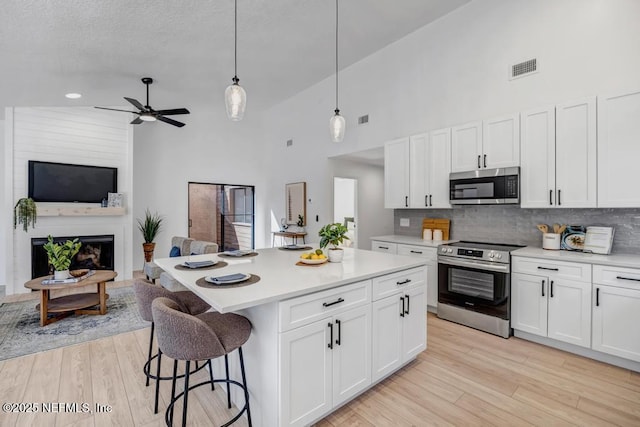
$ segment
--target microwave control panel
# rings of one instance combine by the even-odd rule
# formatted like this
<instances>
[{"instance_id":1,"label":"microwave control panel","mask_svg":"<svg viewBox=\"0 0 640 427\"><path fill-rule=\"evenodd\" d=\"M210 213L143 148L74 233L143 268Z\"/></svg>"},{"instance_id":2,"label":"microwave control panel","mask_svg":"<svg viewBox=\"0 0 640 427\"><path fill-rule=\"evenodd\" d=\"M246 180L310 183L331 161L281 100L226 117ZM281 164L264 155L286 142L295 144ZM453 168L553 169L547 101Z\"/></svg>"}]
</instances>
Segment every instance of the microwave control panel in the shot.
<instances>
[{"instance_id":1,"label":"microwave control panel","mask_svg":"<svg viewBox=\"0 0 640 427\"><path fill-rule=\"evenodd\" d=\"M505 198L518 198L518 190L519 184L517 175L509 175L505 177Z\"/></svg>"}]
</instances>

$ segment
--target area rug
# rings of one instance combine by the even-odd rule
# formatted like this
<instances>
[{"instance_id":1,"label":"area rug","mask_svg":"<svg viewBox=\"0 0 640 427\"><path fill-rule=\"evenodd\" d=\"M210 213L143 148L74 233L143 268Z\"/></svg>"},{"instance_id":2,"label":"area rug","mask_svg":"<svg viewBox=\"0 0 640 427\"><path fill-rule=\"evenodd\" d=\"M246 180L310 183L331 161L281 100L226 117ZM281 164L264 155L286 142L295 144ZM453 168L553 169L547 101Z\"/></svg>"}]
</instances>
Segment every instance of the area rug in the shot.
<instances>
[{"instance_id":1,"label":"area rug","mask_svg":"<svg viewBox=\"0 0 640 427\"><path fill-rule=\"evenodd\" d=\"M132 286L118 288L106 289L109 296L107 303L107 315L72 315L43 327L39 325L40 318L39 311L35 308L39 300L5 303L0 305L0 360L7 359L98 339L147 327L151 324L143 320L139 314Z\"/></svg>"}]
</instances>

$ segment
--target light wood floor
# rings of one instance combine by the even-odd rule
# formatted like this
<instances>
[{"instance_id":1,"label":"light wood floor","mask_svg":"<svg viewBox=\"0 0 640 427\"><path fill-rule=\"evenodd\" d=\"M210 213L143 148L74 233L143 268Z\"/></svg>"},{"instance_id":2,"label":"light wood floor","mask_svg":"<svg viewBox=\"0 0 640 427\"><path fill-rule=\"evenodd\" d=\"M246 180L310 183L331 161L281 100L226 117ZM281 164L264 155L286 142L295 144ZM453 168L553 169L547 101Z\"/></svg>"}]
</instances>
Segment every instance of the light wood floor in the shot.
<instances>
[{"instance_id":1,"label":"light wood floor","mask_svg":"<svg viewBox=\"0 0 640 427\"><path fill-rule=\"evenodd\" d=\"M532 425L548 426L565 425L594 426L607 425L640 426L640 374L515 338L503 339L442 320L428 315L428 349L402 370L318 423L318 427L359 426L496 425L509 426ZM145 360L149 329L144 329L95 341L0 362L0 402L85 402L112 405L111 413L34 413L11 414L0 412L0 426L163 426L163 415L152 413L153 387L145 387L141 368ZM233 413L226 410L224 396L205 387L195 390L189 405L189 425L220 425ZM163 382L161 389L161 413L169 398L170 382ZM172 364L164 363L167 375ZM236 425L246 425L244 420Z\"/></svg>"}]
</instances>

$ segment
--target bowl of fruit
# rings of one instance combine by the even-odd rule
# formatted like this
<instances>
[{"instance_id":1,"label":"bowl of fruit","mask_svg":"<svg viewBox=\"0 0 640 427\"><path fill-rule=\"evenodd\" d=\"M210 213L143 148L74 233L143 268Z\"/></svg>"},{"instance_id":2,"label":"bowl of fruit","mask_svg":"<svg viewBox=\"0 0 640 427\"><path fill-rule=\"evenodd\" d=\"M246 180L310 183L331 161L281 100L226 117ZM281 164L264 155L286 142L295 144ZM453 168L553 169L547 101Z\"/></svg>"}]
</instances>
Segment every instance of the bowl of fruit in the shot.
<instances>
[{"instance_id":1,"label":"bowl of fruit","mask_svg":"<svg viewBox=\"0 0 640 427\"><path fill-rule=\"evenodd\" d=\"M328 260L327 256L323 253L322 249L316 249L315 251L301 254L300 257L300 262L311 265L316 264L321 264L327 262Z\"/></svg>"}]
</instances>

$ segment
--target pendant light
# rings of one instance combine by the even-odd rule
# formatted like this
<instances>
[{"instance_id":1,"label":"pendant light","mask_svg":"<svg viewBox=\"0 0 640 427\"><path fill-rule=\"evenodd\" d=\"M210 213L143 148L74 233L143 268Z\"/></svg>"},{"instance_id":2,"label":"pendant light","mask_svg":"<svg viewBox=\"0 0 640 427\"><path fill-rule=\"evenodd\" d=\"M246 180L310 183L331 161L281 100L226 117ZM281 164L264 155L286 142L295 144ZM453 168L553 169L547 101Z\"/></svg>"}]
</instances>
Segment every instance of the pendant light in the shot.
<instances>
[{"instance_id":1,"label":"pendant light","mask_svg":"<svg viewBox=\"0 0 640 427\"><path fill-rule=\"evenodd\" d=\"M335 36L336 44L335 54L336 74L336 107L334 111L335 115L331 117L330 122L330 132L331 138L333 142L342 142L344 137L345 129L346 125L344 117L340 115L340 111L338 107L338 0L336 0L336 38Z\"/></svg>"},{"instance_id":2,"label":"pendant light","mask_svg":"<svg viewBox=\"0 0 640 427\"><path fill-rule=\"evenodd\" d=\"M234 16L234 71L233 84L227 87L225 91L225 99L227 115L230 120L235 121L242 120L246 106L246 92L239 84L239 80L237 76L237 0L234 0L235 5Z\"/></svg>"}]
</instances>

